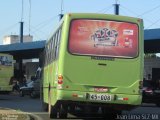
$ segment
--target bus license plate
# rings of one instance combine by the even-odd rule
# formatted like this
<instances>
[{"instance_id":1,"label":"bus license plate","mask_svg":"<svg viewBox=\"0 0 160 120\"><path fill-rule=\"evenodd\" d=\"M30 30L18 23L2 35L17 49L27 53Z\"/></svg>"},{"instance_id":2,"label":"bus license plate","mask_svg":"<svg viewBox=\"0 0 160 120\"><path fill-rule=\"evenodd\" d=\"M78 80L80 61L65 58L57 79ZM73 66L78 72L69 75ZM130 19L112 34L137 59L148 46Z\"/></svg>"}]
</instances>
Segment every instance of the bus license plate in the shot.
<instances>
[{"instance_id":1,"label":"bus license plate","mask_svg":"<svg viewBox=\"0 0 160 120\"><path fill-rule=\"evenodd\" d=\"M89 94L89 100L102 101L111 101L111 95L101 94Z\"/></svg>"}]
</instances>

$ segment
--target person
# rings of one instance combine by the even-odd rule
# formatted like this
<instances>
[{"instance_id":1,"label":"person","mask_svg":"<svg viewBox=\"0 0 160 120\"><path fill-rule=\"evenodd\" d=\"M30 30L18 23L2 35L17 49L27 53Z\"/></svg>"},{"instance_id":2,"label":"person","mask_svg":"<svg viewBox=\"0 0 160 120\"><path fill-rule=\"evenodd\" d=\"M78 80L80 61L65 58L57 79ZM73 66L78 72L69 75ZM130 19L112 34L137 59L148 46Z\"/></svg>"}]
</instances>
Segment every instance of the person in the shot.
<instances>
[{"instance_id":1,"label":"person","mask_svg":"<svg viewBox=\"0 0 160 120\"><path fill-rule=\"evenodd\" d=\"M41 74L41 69L42 71L41 67L38 67L38 68L35 75L36 79L40 78Z\"/></svg>"},{"instance_id":2,"label":"person","mask_svg":"<svg viewBox=\"0 0 160 120\"><path fill-rule=\"evenodd\" d=\"M15 78L16 77L11 77L9 84L9 85L13 85L12 90L12 92L17 91L18 92L19 91L19 87L18 82Z\"/></svg>"},{"instance_id":3,"label":"person","mask_svg":"<svg viewBox=\"0 0 160 120\"><path fill-rule=\"evenodd\" d=\"M25 76L23 76L22 81L22 85L27 86L27 81Z\"/></svg>"}]
</instances>

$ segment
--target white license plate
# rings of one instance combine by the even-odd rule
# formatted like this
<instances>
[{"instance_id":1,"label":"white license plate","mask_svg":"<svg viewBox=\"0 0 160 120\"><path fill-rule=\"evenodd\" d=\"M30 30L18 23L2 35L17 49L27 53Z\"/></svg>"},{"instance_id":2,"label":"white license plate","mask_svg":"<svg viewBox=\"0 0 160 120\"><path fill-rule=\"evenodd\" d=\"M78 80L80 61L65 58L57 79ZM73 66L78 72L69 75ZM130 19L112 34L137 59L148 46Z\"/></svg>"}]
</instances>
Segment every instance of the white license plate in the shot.
<instances>
[{"instance_id":1,"label":"white license plate","mask_svg":"<svg viewBox=\"0 0 160 120\"><path fill-rule=\"evenodd\" d=\"M112 97L111 99L111 95L101 94L88 94L88 96L89 100L102 101L111 101Z\"/></svg>"}]
</instances>

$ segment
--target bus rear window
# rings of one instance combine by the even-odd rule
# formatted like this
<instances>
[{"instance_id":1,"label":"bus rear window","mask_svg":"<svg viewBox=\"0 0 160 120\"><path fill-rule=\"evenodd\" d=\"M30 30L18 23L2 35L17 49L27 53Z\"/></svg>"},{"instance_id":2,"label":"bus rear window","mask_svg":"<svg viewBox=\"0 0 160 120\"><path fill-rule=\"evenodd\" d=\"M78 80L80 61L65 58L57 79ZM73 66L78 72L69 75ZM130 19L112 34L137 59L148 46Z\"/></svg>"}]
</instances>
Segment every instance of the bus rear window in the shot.
<instances>
[{"instance_id":1,"label":"bus rear window","mask_svg":"<svg viewBox=\"0 0 160 120\"><path fill-rule=\"evenodd\" d=\"M133 23L123 22L114 21L100 20L76 19L78 20L72 20L70 27L69 40L69 52L72 54L98 56L117 57L133 58L137 56L138 54L138 25Z\"/></svg>"}]
</instances>

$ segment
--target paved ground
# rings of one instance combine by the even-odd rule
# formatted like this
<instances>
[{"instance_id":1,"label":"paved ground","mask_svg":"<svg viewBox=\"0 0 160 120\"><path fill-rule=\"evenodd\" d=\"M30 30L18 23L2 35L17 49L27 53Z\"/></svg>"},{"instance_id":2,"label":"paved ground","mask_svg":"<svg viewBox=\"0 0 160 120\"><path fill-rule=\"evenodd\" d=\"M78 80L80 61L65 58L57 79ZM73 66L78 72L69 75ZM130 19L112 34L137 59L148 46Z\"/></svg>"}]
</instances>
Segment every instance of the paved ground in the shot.
<instances>
[{"instance_id":1,"label":"paved ground","mask_svg":"<svg viewBox=\"0 0 160 120\"><path fill-rule=\"evenodd\" d=\"M0 107L13 109L15 110L22 111L36 115L36 118L43 120L49 120L47 112L43 112L41 108L41 102L38 98L36 99L32 99L28 96L20 97L16 94L11 94L13 95L0 95ZM143 104L143 106L137 108L129 112L125 111L123 111L123 115L116 117L120 117L123 120L134 120L133 117L136 117L132 115L138 115L137 119L140 120L139 118L141 118L141 120L160 120L160 108L155 106L154 104ZM73 117L73 115L69 115L69 117ZM131 115L132 116L127 116L127 115ZM16 120L18 119L14 119L12 120ZM1 110L0 112L1 114Z\"/></svg>"}]
</instances>

